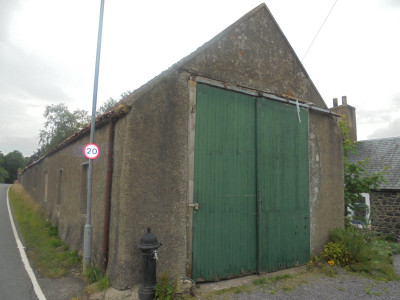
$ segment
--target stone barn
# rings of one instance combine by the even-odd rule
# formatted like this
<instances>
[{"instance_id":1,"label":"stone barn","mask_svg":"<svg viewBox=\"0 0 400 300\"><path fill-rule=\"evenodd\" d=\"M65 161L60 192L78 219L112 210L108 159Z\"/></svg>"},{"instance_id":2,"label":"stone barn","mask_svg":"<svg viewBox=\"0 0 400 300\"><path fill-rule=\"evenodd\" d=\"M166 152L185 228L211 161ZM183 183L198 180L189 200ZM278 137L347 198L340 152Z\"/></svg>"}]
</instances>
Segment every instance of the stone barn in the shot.
<instances>
[{"instance_id":1,"label":"stone barn","mask_svg":"<svg viewBox=\"0 0 400 300\"><path fill-rule=\"evenodd\" d=\"M141 282L141 256L138 245L148 226L163 244L159 251L158 272L190 277L197 281L210 281L256 273L269 272L307 263L311 255L321 252L331 229L344 224L342 136L336 122L335 114L331 113L295 53L266 6L262 3L214 38L130 95L114 110L99 117L96 123L95 143L100 146L101 156L94 160L92 214L93 238L92 255L93 263L106 266L112 287L123 290ZM90 140L87 128L70 137L46 156L26 168L21 176L22 184L58 226L60 235L74 248L83 251L83 232L86 216L87 162L82 150Z\"/></svg>"}]
</instances>

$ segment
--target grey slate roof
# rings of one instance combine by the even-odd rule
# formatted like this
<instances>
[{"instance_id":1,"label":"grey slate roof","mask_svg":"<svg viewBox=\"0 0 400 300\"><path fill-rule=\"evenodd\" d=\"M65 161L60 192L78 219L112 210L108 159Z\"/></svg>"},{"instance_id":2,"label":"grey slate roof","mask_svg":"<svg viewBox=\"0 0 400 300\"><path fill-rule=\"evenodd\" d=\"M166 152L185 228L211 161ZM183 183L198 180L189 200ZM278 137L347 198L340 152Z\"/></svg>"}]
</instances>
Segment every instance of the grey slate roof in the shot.
<instances>
[{"instance_id":1,"label":"grey slate roof","mask_svg":"<svg viewBox=\"0 0 400 300\"><path fill-rule=\"evenodd\" d=\"M386 165L388 168L388 173L386 176L387 183L381 184L380 189L400 190L400 137L393 137L391 138L387 138L359 141L357 146L358 150L358 154L354 155L354 154L349 157L350 161L355 162L369 158L369 163L367 169L370 172L382 172Z\"/></svg>"}]
</instances>

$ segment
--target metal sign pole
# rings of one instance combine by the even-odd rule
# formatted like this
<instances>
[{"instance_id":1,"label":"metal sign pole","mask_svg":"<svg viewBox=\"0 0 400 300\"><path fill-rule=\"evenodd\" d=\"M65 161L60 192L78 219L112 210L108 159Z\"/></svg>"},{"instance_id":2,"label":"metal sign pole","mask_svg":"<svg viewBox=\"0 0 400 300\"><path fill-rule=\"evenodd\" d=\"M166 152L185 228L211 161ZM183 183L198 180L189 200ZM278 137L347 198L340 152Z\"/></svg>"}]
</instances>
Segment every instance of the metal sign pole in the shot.
<instances>
[{"instance_id":1,"label":"metal sign pole","mask_svg":"<svg viewBox=\"0 0 400 300\"><path fill-rule=\"evenodd\" d=\"M91 209L92 186L93 160L94 159L89 159L88 179L87 184L87 215L86 224L84 230L84 244L83 267L83 272L86 273L88 265L91 263L92 241ZM99 72L100 56L101 44L102 31L104 8L104 0L101 0L100 14L99 21L98 36L96 58L95 73L93 94L92 111L91 122L90 139L90 143L94 143L95 123L96 108L97 98L98 82Z\"/></svg>"}]
</instances>

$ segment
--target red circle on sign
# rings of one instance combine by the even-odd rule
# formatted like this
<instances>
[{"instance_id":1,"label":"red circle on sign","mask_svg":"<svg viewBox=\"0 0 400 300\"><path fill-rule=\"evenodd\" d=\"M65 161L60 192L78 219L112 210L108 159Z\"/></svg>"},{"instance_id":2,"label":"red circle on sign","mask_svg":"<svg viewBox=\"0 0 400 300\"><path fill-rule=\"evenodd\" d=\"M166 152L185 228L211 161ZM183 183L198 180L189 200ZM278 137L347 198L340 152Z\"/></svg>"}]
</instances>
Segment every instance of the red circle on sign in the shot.
<instances>
[{"instance_id":1,"label":"red circle on sign","mask_svg":"<svg viewBox=\"0 0 400 300\"><path fill-rule=\"evenodd\" d=\"M98 157L100 153L99 147L96 144L90 143L84 147L84 154L86 158L90 159L94 159Z\"/></svg>"}]
</instances>

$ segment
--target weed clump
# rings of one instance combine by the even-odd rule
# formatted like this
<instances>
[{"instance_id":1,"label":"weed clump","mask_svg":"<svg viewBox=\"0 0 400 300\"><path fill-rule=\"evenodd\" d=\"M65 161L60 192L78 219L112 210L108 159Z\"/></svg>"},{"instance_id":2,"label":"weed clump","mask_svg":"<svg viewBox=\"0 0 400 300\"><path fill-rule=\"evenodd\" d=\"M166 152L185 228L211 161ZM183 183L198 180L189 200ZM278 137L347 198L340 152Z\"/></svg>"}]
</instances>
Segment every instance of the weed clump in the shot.
<instances>
[{"instance_id":1,"label":"weed clump","mask_svg":"<svg viewBox=\"0 0 400 300\"><path fill-rule=\"evenodd\" d=\"M353 227L351 227L344 229L339 229L339 228L332 230L328 243L325 245L323 255L327 262L333 265L338 265L344 267L359 263L366 263L374 254L369 246L369 239L365 233Z\"/></svg>"},{"instance_id":2,"label":"weed clump","mask_svg":"<svg viewBox=\"0 0 400 300\"><path fill-rule=\"evenodd\" d=\"M89 264L86 269L84 276L85 279L88 284L92 285L89 289L93 292L97 292L105 290L109 287L109 280L108 275L105 275L97 266L90 264Z\"/></svg>"},{"instance_id":3,"label":"weed clump","mask_svg":"<svg viewBox=\"0 0 400 300\"><path fill-rule=\"evenodd\" d=\"M383 280L400 280L399 275L394 271L392 255L400 251L400 245L386 240L377 236L373 231L365 229L359 229L352 226L345 228L339 228L332 230L328 241L321 255L321 259L325 260L330 266L340 266L350 271L363 273L373 278Z\"/></svg>"},{"instance_id":4,"label":"weed clump","mask_svg":"<svg viewBox=\"0 0 400 300\"><path fill-rule=\"evenodd\" d=\"M156 294L155 295L155 299L160 300L167 300L174 299L175 296L177 292L177 281L172 279L169 275L165 274L162 274L158 281L157 285L155 287Z\"/></svg>"}]
</instances>

